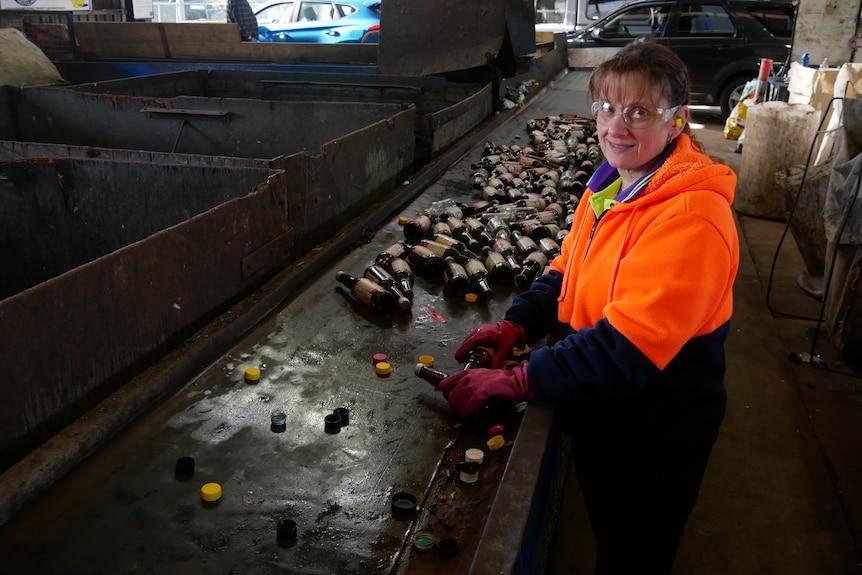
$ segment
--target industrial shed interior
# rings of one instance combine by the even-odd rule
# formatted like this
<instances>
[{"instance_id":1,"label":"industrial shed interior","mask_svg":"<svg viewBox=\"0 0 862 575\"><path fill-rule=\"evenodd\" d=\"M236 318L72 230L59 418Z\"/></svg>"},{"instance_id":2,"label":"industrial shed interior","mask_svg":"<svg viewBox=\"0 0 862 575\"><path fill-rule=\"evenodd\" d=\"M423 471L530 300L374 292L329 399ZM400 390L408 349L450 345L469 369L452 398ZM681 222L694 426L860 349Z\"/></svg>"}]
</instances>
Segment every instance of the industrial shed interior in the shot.
<instances>
[{"instance_id":1,"label":"industrial shed interior","mask_svg":"<svg viewBox=\"0 0 862 575\"><path fill-rule=\"evenodd\" d=\"M539 400L518 405L492 433L488 420L462 422L453 417L443 396L417 375L420 362L447 373L461 369L452 354L473 326L501 318L517 291L516 282L492 284L486 300L456 296L437 274L417 273L406 308L377 312L336 279L339 271L358 277L409 234L405 225L431 206L477 203L483 198L472 180L490 145L523 146L533 142L536 122L589 126L588 69L572 66L564 34L537 34L531 0L479 1L464 5L387 0L381 13L380 44L288 44L240 42L236 26L222 22L155 22L112 0L39 10L4 0L0 7L0 258L0 362L5 372L0 418L0 573L593 573L594 541L560 425L567 413ZM710 156L730 166L738 176L734 208L741 250L727 354L728 410L677 557L674 574L862 574L862 198L859 194L862 144L862 65L857 63L859 6L827 0L798 0L792 49L785 63L774 63L768 99L728 118L710 106L692 109L691 130Z\"/></svg>"}]
</instances>

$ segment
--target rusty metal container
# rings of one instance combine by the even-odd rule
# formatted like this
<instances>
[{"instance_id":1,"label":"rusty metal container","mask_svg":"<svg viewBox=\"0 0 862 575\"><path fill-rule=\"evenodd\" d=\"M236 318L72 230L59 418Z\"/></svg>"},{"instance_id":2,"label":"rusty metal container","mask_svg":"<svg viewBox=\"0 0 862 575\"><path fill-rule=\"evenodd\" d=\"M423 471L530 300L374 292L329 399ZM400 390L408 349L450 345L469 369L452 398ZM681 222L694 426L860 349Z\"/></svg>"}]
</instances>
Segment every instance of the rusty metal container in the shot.
<instances>
[{"instance_id":1,"label":"rusty metal container","mask_svg":"<svg viewBox=\"0 0 862 575\"><path fill-rule=\"evenodd\" d=\"M294 72L267 70L196 69L75 84L64 89L80 92L158 98L172 98L180 96L197 96L211 98L245 98L253 100L327 103L340 102L375 104L396 104L415 108L416 164L421 165L493 114L493 84L474 82L453 82L441 77L401 77L354 73Z\"/></svg>"},{"instance_id":2,"label":"rusty metal container","mask_svg":"<svg viewBox=\"0 0 862 575\"><path fill-rule=\"evenodd\" d=\"M415 110L398 104L289 102L193 97L162 99L83 93L59 89L4 89L0 90L0 199L3 277L0 281L0 359L11 384L0 411L0 469L4 469L110 393L135 373L309 250L336 233L362 209L386 197L412 171Z\"/></svg>"}]
</instances>

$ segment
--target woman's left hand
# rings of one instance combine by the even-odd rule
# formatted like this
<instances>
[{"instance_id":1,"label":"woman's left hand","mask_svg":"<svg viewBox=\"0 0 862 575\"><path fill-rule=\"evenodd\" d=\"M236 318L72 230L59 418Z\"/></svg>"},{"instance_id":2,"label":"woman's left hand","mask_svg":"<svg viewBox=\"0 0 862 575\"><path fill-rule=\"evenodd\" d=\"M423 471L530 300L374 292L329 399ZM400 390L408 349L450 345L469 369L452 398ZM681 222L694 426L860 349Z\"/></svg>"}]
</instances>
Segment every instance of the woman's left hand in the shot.
<instances>
[{"instance_id":1,"label":"woman's left hand","mask_svg":"<svg viewBox=\"0 0 862 575\"><path fill-rule=\"evenodd\" d=\"M469 418L484 402L493 397L514 401L533 398L533 392L528 380L527 369L527 362L510 370L480 368L464 370L452 374L437 385L437 389L448 396L450 409L454 411L461 417L465 419Z\"/></svg>"}]
</instances>

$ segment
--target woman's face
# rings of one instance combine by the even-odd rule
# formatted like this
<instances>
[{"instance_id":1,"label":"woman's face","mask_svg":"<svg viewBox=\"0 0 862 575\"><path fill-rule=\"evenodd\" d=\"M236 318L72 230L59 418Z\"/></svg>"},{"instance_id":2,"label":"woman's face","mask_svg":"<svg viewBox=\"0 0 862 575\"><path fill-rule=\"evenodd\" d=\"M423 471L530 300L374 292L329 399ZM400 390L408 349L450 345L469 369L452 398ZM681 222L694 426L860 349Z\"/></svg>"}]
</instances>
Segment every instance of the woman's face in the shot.
<instances>
[{"instance_id":1,"label":"woman's face","mask_svg":"<svg viewBox=\"0 0 862 575\"><path fill-rule=\"evenodd\" d=\"M624 187L632 184L649 171L667 146L671 138L675 138L683 129L688 117L688 108L683 106L674 112L661 112L673 108L677 103L667 101L662 92L661 87L651 86L638 74L614 75L607 76L598 98L600 109L596 117L599 143L606 160L619 171L623 179ZM628 108L629 123L624 118L624 112ZM683 119L682 125L675 125L677 117Z\"/></svg>"}]
</instances>

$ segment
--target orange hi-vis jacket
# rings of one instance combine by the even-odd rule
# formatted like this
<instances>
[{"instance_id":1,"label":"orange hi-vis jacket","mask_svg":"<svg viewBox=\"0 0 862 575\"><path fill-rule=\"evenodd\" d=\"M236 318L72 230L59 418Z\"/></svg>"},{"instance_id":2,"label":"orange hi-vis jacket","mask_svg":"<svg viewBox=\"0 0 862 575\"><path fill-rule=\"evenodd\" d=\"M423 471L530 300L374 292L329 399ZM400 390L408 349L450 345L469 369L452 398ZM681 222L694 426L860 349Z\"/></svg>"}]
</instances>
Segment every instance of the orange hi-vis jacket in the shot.
<instances>
[{"instance_id":1,"label":"orange hi-vis jacket","mask_svg":"<svg viewBox=\"0 0 862 575\"><path fill-rule=\"evenodd\" d=\"M562 244L562 253L550 264L550 272L536 280L528 291L518 295L505 316L524 327L531 342L551 333L560 338L555 343L532 351L527 372L536 398L560 400L630 397L673 377L673 385L697 386L702 379L724 380L724 345L732 312L732 289L738 268L739 252L737 232L731 208L737 178L729 167L715 162L692 145L689 136L681 134L672 151L643 190L630 200L616 203L598 216L589 200L594 190L587 189L577 208L572 228Z\"/></svg>"}]
</instances>

